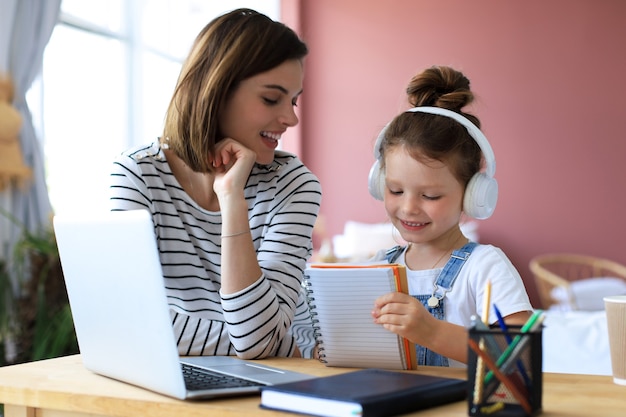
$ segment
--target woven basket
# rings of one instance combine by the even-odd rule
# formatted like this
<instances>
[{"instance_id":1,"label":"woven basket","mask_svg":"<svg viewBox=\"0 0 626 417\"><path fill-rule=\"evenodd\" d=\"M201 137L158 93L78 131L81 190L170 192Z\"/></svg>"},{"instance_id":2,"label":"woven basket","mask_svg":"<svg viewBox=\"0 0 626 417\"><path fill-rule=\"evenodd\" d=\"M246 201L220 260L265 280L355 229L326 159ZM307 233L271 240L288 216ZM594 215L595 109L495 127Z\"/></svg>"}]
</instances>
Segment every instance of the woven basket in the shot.
<instances>
[{"instance_id":1,"label":"woven basket","mask_svg":"<svg viewBox=\"0 0 626 417\"><path fill-rule=\"evenodd\" d=\"M597 277L614 277L626 280L626 266L610 260L586 255L570 254L546 254L535 257L529 262L529 267L534 276L535 281L543 309L547 309L558 302L551 295L554 287L563 287L566 291L571 309L576 310L577 308L573 292L571 288L571 283L579 280Z\"/></svg>"}]
</instances>

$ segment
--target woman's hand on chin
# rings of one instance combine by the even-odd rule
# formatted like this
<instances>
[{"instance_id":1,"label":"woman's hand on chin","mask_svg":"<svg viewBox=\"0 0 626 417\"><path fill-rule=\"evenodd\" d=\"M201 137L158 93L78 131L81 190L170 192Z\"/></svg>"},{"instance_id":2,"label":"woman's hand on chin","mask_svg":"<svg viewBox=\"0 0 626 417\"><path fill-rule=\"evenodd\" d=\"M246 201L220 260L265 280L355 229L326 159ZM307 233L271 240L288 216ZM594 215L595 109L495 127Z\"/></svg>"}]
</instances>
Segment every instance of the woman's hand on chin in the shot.
<instances>
[{"instance_id":1,"label":"woman's hand on chin","mask_svg":"<svg viewBox=\"0 0 626 417\"><path fill-rule=\"evenodd\" d=\"M255 152L247 148L237 141L230 138L225 138L216 145L214 158L212 162L215 169L215 175L214 190L218 196L227 194L237 190L242 191L246 183L251 170L256 160L256 156Z\"/></svg>"}]
</instances>

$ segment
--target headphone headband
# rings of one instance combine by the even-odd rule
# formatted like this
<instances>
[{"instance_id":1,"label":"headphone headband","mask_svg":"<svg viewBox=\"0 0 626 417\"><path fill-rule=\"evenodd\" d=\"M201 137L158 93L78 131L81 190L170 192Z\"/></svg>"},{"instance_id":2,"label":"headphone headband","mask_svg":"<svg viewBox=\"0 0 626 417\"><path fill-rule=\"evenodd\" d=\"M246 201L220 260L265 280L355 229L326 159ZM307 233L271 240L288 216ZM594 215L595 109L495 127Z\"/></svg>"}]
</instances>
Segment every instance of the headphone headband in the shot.
<instances>
[{"instance_id":1,"label":"headphone headband","mask_svg":"<svg viewBox=\"0 0 626 417\"><path fill-rule=\"evenodd\" d=\"M404 112L420 112L445 116L453 119L464 126L469 133L479 146L485 160L485 172L490 177L494 177L496 168L495 155L487 139L480 129L468 119L459 113L443 108L431 106L421 106L408 109ZM376 147L376 151L379 155L380 150L379 150L381 143L379 142Z\"/></svg>"}]
</instances>

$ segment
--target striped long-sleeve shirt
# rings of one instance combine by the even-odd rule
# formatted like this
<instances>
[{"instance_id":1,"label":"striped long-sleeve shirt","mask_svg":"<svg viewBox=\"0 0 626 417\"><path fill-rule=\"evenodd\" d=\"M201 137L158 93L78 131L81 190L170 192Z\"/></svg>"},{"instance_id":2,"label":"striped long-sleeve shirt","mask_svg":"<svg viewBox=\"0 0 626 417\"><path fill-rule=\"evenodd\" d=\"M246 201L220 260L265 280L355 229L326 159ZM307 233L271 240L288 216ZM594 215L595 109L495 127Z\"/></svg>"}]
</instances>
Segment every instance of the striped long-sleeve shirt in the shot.
<instances>
[{"instance_id":1,"label":"striped long-sleeve shirt","mask_svg":"<svg viewBox=\"0 0 626 417\"><path fill-rule=\"evenodd\" d=\"M310 321L301 286L305 264L312 252L312 230L320 207L321 189L319 181L295 155L277 151L274 162L268 166L254 165L244 191L248 207L249 224L262 275L256 282L236 294L220 295L221 231L221 213L204 210L188 196L174 176L159 143L147 146L137 147L122 154L115 160L111 176L110 197L113 210L145 209L152 214L178 349L181 355L236 355L247 358L259 358L267 356L292 356L297 342L305 355L310 354L313 334L309 334ZM297 311L299 323L293 323Z\"/></svg>"}]
</instances>

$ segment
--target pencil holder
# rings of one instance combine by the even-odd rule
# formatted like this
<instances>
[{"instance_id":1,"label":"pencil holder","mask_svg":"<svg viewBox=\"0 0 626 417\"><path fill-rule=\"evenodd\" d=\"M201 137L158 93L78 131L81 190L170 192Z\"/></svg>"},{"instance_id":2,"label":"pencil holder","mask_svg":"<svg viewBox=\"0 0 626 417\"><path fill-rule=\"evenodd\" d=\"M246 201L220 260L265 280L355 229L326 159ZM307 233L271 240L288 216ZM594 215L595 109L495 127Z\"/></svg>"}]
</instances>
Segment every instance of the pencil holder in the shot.
<instances>
[{"instance_id":1,"label":"pencil holder","mask_svg":"<svg viewBox=\"0 0 626 417\"><path fill-rule=\"evenodd\" d=\"M468 354L468 381L470 388L468 392L469 416L534 416L540 413L542 406L542 327L532 331L522 332L520 327L512 326L505 332L500 329L489 329L481 323L481 328L473 327L469 329Z\"/></svg>"}]
</instances>

